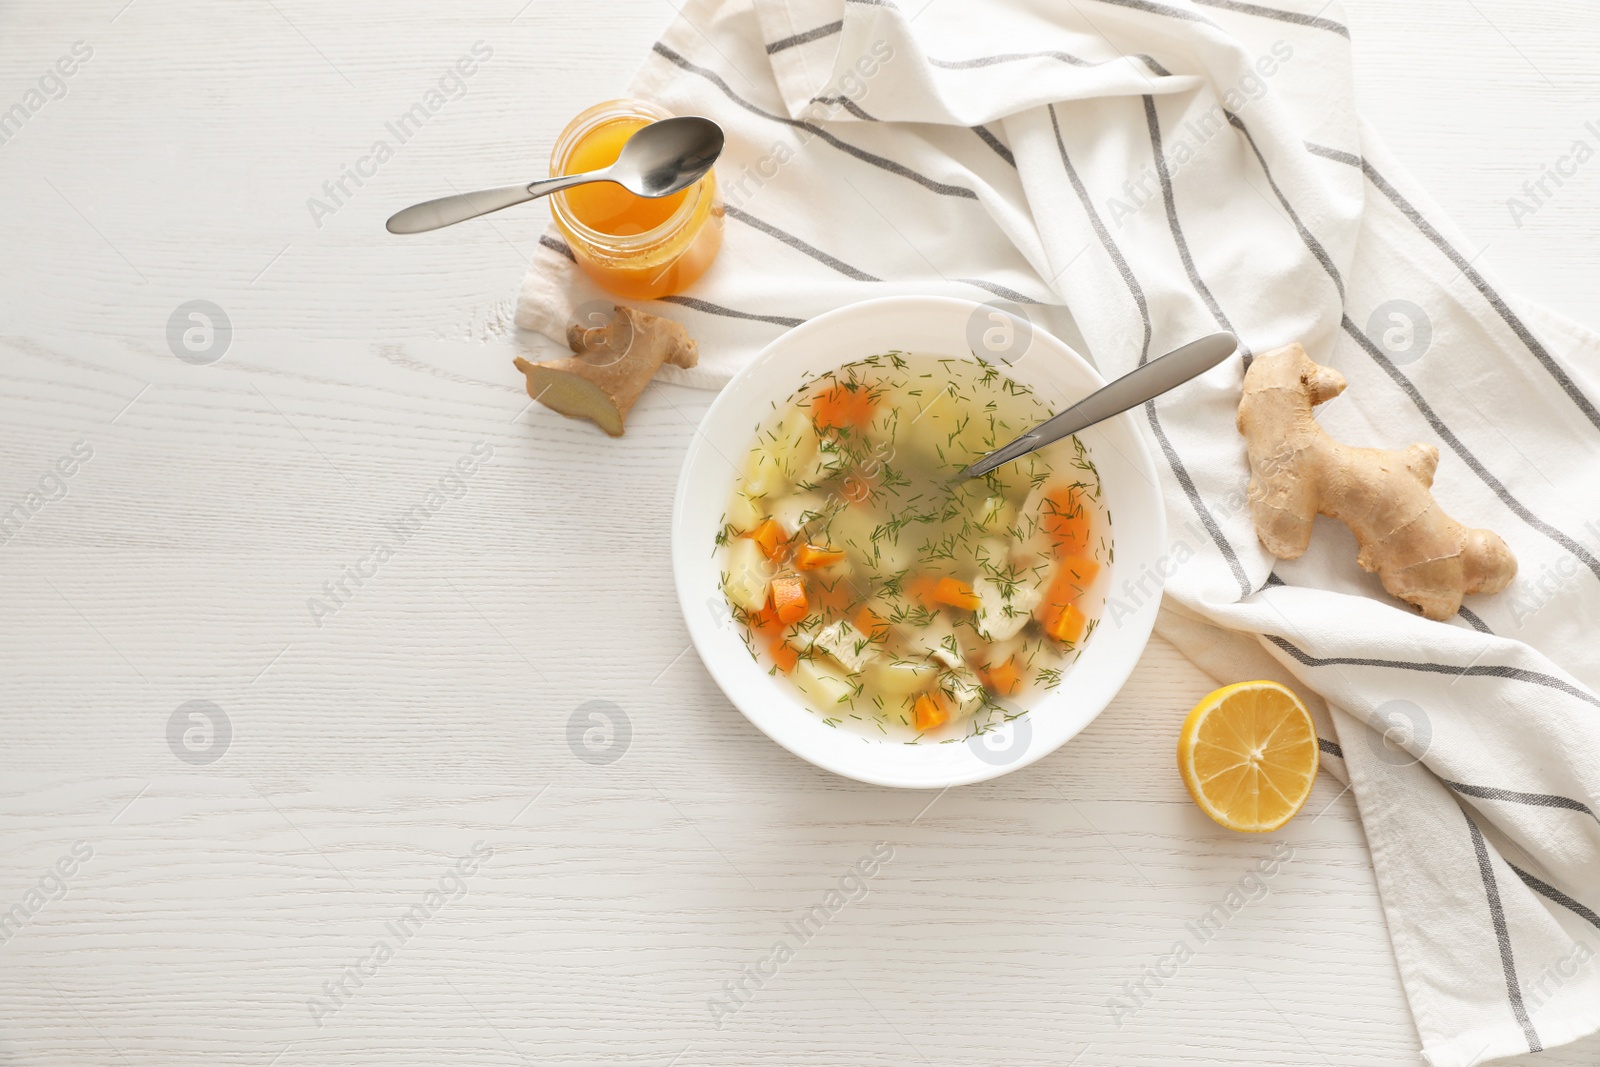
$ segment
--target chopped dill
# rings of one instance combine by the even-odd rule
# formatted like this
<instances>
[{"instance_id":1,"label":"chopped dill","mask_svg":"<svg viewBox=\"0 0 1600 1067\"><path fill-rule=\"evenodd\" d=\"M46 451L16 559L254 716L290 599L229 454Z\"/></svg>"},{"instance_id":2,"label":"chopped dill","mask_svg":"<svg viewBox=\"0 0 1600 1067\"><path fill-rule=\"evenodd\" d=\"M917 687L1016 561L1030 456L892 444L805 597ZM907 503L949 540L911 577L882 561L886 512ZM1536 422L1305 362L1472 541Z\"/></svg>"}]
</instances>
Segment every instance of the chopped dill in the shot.
<instances>
[{"instance_id":1,"label":"chopped dill","mask_svg":"<svg viewBox=\"0 0 1600 1067\"><path fill-rule=\"evenodd\" d=\"M1049 637L1045 596L1055 576L1063 526L1072 527L1073 551L1107 567L1115 558L1109 509L1103 507L1101 478L1083 441L1075 436L969 481L954 477L973 461L1053 414L1032 389L985 359L914 356L894 349L806 377L755 431L755 443L728 510L719 519L711 550L720 561L739 561L742 603L753 603L748 577L753 569L800 583L803 609L780 624L772 593L758 612L732 605L733 628L760 668L780 686L793 685L826 726L854 731L862 740L946 745L991 731L1027 712L1029 697L1057 687L1099 624L1106 597L1096 592L1093 610L1083 590L1068 593L1087 616L1075 642ZM780 540L737 540L767 518L778 522ZM928 725L919 696L942 701L948 720ZM1018 702L1002 699L990 672L1016 671L1006 689Z\"/></svg>"}]
</instances>

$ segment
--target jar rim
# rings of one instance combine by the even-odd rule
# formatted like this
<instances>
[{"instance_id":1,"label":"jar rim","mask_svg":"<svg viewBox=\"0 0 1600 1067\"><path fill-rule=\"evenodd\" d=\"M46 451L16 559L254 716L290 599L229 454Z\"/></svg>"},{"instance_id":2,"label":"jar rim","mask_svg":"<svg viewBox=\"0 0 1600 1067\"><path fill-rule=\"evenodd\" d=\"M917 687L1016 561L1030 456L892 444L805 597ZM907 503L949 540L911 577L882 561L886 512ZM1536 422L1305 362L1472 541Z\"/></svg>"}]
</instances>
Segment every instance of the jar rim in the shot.
<instances>
[{"instance_id":1,"label":"jar rim","mask_svg":"<svg viewBox=\"0 0 1600 1067\"><path fill-rule=\"evenodd\" d=\"M684 227L697 209L707 190L703 177L689 188L693 195L687 196L672 215L652 229L629 235L617 235L591 228L572 214L561 192L551 195L551 211L562 227L573 237L611 252L624 253L640 251L667 239ZM564 170L567 159L582 138L606 123L629 117L646 117L653 121L673 117L672 113L651 102L619 97L593 105L575 117L561 133L552 150L549 170L553 176Z\"/></svg>"}]
</instances>

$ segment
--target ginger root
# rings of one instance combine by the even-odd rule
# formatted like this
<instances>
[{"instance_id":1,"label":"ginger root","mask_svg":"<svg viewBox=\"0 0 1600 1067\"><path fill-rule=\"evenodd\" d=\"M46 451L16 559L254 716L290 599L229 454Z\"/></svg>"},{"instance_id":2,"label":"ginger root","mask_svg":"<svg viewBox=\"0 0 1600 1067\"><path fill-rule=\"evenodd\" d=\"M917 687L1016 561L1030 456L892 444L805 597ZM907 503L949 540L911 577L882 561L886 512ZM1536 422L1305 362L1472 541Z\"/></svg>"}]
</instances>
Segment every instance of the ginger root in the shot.
<instances>
[{"instance_id":1,"label":"ginger root","mask_svg":"<svg viewBox=\"0 0 1600 1067\"><path fill-rule=\"evenodd\" d=\"M1357 561L1364 570L1377 573L1385 589L1433 620L1445 620L1457 614L1464 594L1500 592L1516 574L1516 560L1503 540L1491 531L1465 527L1443 511L1429 492L1438 462L1436 447L1414 443L1402 452L1353 447L1334 441L1313 418L1313 407L1341 394L1347 383L1337 371L1315 364L1298 343L1257 357L1246 373L1236 426L1246 440L1251 472L1249 496L1256 531L1263 546L1277 558L1297 559L1308 547L1315 515L1321 513L1348 525L1360 545Z\"/></svg>"},{"instance_id":2,"label":"ginger root","mask_svg":"<svg viewBox=\"0 0 1600 1067\"><path fill-rule=\"evenodd\" d=\"M528 395L546 406L569 417L588 418L612 436L622 436L626 416L662 363L690 369L699 361L697 344L680 324L618 304L609 322L597 326L571 325L566 336L574 357L533 363L518 357L513 362L525 375Z\"/></svg>"}]
</instances>

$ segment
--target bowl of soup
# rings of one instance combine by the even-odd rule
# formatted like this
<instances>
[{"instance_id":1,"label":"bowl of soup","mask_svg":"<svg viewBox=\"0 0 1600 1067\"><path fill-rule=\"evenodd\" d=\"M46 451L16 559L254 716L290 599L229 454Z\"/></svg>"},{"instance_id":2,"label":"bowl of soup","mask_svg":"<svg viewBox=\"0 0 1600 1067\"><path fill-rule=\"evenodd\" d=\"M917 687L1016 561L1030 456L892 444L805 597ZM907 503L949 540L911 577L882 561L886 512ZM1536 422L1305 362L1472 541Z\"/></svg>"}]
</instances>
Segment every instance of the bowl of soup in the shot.
<instances>
[{"instance_id":1,"label":"bowl of soup","mask_svg":"<svg viewBox=\"0 0 1600 1067\"><path fill-rule=\"evenodd\" d=\"M1125 682L1149 638L1160 596L1150 583L1165 547L1164 513L1154 466L1131 413L1116 417L974 479L959 476L971 463L1105 384L1092 367L1060 340L1037 328L1006 322L994 307L951 298L893 297L848 306L810 320L781 336L738 373L711 405L689 447L674 502L672 545L677 590L694 647L733 705L774 741L817 766L870 784L936 789L996 777L1046 756L1089 725ZM971 343L992 321L1026 340L985 359Z\"/></svg>"}]
</instances>

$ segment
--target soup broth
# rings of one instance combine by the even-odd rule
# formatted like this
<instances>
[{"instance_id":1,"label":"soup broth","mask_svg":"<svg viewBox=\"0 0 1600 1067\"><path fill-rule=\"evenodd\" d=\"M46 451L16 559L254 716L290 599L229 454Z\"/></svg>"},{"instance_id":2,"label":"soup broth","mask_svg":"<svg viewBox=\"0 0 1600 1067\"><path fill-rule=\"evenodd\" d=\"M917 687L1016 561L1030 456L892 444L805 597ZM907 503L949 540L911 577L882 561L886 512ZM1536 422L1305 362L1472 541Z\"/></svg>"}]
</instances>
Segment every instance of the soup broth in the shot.
<instances>
[{"instance_id":1,"label":"soup broth","mask_svg":"<svg viewBox=\"0 0 1600 1067\"><path fill-rule=\"evenodd\" d=\"M1110 516L1102 506L1100 480L1086 448L1075 438L1064 439L978 479L958 479L959 471L1052 414L1028 389L983 362L890 351L810 379L759 427L718 534L723 589L752 654L770 673L790 679L804 704L830 725L915 744L959 740L1022 714L1040 692L1058 686L1092 634L1104 602L1102 570L1112 559Z\"/></svg>"}]
</instances>

